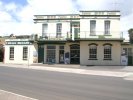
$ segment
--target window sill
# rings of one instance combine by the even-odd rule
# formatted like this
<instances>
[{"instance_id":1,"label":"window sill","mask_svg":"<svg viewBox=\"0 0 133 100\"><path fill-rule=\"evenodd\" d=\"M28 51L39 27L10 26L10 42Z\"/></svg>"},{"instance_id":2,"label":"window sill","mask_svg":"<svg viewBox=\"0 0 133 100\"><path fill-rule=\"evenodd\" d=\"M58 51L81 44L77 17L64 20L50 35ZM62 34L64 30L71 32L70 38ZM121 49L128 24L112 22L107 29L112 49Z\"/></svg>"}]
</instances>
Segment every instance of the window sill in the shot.
<instances>
[{"instance_id":1,"label":"window sill","mask_svg":"<svg viewBox=\"0 0 133 100\"><path fill-rule=\"evenodd\" d=\"M113 60L111 59L102 59L105 60Z\"/></svg>"},{"instance_id":2,"label":"window sill","mask_svg":"<svg viewBox=\"0 0 133 100\"><path fill-rule=\"evenodd\" d=\"M104 36L111 36L113 35L108 34L104 34Z\"/></svg>"},{"instance_id":3,"label":"window sill","mask_svg":"<svg viewBox=\"0 0 133 100\"><path fill-rule=\"evenodd\" d=\"M90 58L90 59L87 60L97 60L99 59L95 59Z\"/></svg>"},{"instance_id":4,"label":"window sill","mask_svg":"<svg viewBox=\"0 0 133 100\"><path fill-rule=\"evenodd\" d=\"M22 59L26 61L28 59Z\"/></svg>"},{"instance_id":5,"label":"window sill","mask_svg":"<svg viewBox=\"0 0 133 100\"><path fill-rule=\"evenodd\" d=\"M10 60L15 60L12 58L10 58Z\"/></svg>"},{"instance_id":6,"label":"window sill","mask_svg":"<svg viewBox=\"0 0 133 100\"><path fill-rule=\"evenodd\" d=\"M91 34L93 35L90 34L90 36L98 36L94 34L95 35Z\"/></svg>"}]
</instances>

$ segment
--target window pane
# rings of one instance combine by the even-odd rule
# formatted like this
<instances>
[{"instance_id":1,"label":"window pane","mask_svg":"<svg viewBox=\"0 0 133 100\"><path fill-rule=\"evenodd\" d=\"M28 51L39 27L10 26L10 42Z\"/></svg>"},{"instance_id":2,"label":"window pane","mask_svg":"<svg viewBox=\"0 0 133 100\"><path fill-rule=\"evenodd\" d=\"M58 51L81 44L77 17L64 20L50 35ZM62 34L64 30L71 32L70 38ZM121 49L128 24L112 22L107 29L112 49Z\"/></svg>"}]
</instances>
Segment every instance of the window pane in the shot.
<instances>
[{"instance_id":1,"label":"window pane","mask_svg":"<svg viewBox=\"0 0 133 100\"><path fill-rule=\"evenodd\" d=\"M111 59L111 46L109 45L105 45L104 48L104 59Z\"/></svg>"},{"instance_id":2,"label":"window pane","mask_svg":"<svg viewBox=\"0 0 133 100\"><path fill-rule=\"evenodd\" d=\"M9 55L10 53L9 59L14 59L14 47L10 47L10 52Z\"/></svg>"},{"instance_id":3,"label":"window pane","mask_svg":"<svg viewBox=\"0 0 133 100\"><path fill-rule=\"evenodd\" d=\"M127 55L127 48L123 48L123 54L126 55Z\"/></svg>"},{"instance_id":4,"label":"window pane","mask_svg":"<svg viewBox=\"0 0 133 100\"><path fill-rule=\"evenodd\" d=\"M95 45L90 45L89 50L89 58L92 59L96 59L97 57L97 46Z\"/></svg>"},{"instance_id":5,"label":"window pane","mask_svg":"<svg viewBox=\"0 0 133 100\"><path fill-rule=\"evenodd\" d=\"M47 46L47 49L55 49L55 46L49 46L51 45Z\"/></svg>"},{"instance_id":6,"label":"window pane","mask_svg":"<svg viewBox=\"0 0 133 100\"><path fill-rule=\"evenodd\" d=\"M27 60L28 56L28 47L23 47L23 60Z\"/></svg>"},{"instance_id":7,"label":"window pane","mask_svg":"<svg viewBox=\"0 0 133 100\"><path fill-rule=\"evenodd\" d=\"M64 49L64 46L59 46L59 49Z\"/></svg>"},{"instance_id":8,"label":"window pane","mask_svg":"<svg viewBox=\"0 0 133 100\"><path fill-rule=\"evenodd\" d=\"M62 28L62 24L61 23L57 23L56 29L57 35L57 36L61 36Z\"/></svg>"},{"instance_id":9,"label":"window pane","mask_svg":"<svg viewBox=\"0 0 133 100\"><path fill-rule=\"evenodd\" d=\"M47 46L47 62L50 63L55 63L56 59L56 54L55 56L56 52L56 46Z\"/></svg>"},{"instance_id":10,"label":"window pane","mask_svg":"<svg viewBox=\"0 0 133 100\"><path fill-rule=\"evenodd\" d=\"M48 24L43 24L42 27L42 35L43 37L47 36L48 26Z\"/></svg>"},{"instance_id":11,"label":"window pane","mask_svg":"<svg viewBox=\"0 0 133 100\"><path fill-rule=\"evenodd\" d=\"M128 48L128 56L132 56L132 48Z\"/></svg>"},{"instance_id":12,"label":"window pane","mask_svg":"<svg viewBox=\"0 0 133 100\"><path fill-rule=\"evenodd\" d=\"M70 49L80 49L80 46L78 45L74 45L76 44L72 45L71 44Z\"/></svg>"},{"instance_id":13,"label":"window pane","mask_svg":"<svg viewBox=\"0 0 133 100\"><path fill-rule=\"evenodd\" d=\"M91 20L90 23L90 35L96 35L96 21L95 20Z\"/></svg>"},{"instance_id":14,"label":"window pane","mask_svg":"<svg viewBox=\"0 0 133 100\"><path fill-rule=\"evenodd\" d=\"M105 27L104 25L105 29L105 34L110 34L110 21L105 21L105 25L104 23Z\"/></svg>"}]
</instances>

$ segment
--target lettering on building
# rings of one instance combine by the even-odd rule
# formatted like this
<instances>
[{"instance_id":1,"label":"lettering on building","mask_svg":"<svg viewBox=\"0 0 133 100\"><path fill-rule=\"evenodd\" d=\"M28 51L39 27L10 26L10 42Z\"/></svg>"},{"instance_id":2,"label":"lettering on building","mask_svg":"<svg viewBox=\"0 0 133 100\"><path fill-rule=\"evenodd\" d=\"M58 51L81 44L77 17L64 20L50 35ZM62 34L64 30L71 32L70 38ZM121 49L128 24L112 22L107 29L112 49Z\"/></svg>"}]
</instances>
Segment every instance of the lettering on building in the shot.
<instances>
[{"instance_id":1,"label":"lettering on building","mask_svg":"<svg viewBox=\"0 0 133 100\"><path fill-rule=\"evenodd\" d=\"M30 45L31 43L27 41L7 41L6 44L9 45Z\"/></svg>"}]
</instances>

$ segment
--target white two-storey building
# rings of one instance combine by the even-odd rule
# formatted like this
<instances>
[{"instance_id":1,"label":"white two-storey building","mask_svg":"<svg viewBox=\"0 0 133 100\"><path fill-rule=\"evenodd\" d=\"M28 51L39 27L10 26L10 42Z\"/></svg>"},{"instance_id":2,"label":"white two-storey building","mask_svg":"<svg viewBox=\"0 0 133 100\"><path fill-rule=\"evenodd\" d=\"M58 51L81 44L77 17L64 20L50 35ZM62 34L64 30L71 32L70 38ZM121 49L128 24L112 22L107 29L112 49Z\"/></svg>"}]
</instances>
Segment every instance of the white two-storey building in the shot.
<instances>
[{"instance_id":1,"label":"white two-storey building","mask_svg":"<svg viewBox=\"0 0 133 100\"><path fill-rule=\"evenodd\" d=\"M79 14L75 14L55 15L35 15L34 22L35 24L40 25L41 31L42 29L42 34L39 38L37 42L38 46L38 62L41 63L66 63L71 64L92 65L121 65L121 42L123 42L123 38L121 33L120 32L120 11L80 11Z\"/></svg>"}]
</instances>

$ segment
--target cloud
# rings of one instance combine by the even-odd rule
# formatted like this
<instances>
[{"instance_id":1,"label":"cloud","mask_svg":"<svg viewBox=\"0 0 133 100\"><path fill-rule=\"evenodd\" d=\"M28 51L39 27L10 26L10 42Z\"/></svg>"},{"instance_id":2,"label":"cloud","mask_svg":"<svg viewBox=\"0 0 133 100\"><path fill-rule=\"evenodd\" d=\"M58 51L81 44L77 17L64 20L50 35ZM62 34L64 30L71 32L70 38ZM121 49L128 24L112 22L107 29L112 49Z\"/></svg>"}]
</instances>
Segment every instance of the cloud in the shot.
<instances>
[{"instance_id":1,"label":"cloud","mask_svg":"<svg viewBox=\"0 0 133 100\"><path fill-rule=\"evenodd\" d=\"M30 34L38 32L39 31L34 31L33 15L40 14L60 14L71 13L75 11L74 7L71 0L39 0L27 0L27 2L28 4L24 6L17 4L13 2L9 3L6 4L0 1L0 5L2 5L2 7L0 7L0 12L3 16L0 21L0 27L1 25L0 31L1 29L1 34L5 35L13 33L18 35L21 34ZM35 30L37 30L36 28Z\"/></svg>"},{"instance_id":2,"label":"cloud","mask_svg":"<svg viewBox=\"0 0 133 100\"><path fill-rule=\"evenodd\" d=\"M10 3L6 5L5 6L6 11L15 11L17 7L15 4L16 3Z\"/></svg>"},{"instance_id":3,"label":"cloud","mask_svg":"<svg viewBox=\"0 0 133 100\"><path fill-rule=\"evenodd\" d=\"M56 14L60 13L58 14L63 13L69 13L73 11L74 11L74 6L73 8L72 1L70 0L39 0L39 3L38 0L28 0L29 5L33 8L34 12L34 14Z\"/></svg>"},{"instance_id":4,"label":"cloud","mask_svg":"<svg viewBox=\"0 0 133 100\"><path fill-rule=\"evenodd\" d=\"M83 10L99 10L104 8L104 4L108 1L106 0L96 0L98 1L92 0L77 0L76 2L79 6L80 4L80 9Z\"/></svg>"},{"instance_id":5,"label":"cloud","mask_svg":"<svg viewBox=\"0 0 133 100\"><path fill-rule=\"evenodd\" d=\"M18 35L21 34L30 34L40 32L37 28L34 30L35 27L34 26L33 20L34 16L33 15L39 14L43 15L50 14L66 14L75 13L79 13L79 10L118 10L116 9L121 10L122 15L121 18L121 31L126 31L130 28L133 28L133 19L132 21L133 15L133 6L132 8L133 1L131 0L27 0L27 4L25 5L21 5L21 1L20 4L12 2L8 3L3 3L2 0L0 0L0 16L1 14L0 23L0 28L1 34L6 35L4 34L9 34L13 33Z\"/></svg>"},{"instance_id":6,"label":"cloud","mask_svg":"<svg viewBox=\"0 0 133 100\"><path fill-rule=\"evenodd\" d=\"M12 16L11 18L10 14L6 13L7 12L0 11L0 16L1 16L0 20L1 24L3 22L7 22L12 21Z\"/></svg>"}]
</instances>

